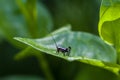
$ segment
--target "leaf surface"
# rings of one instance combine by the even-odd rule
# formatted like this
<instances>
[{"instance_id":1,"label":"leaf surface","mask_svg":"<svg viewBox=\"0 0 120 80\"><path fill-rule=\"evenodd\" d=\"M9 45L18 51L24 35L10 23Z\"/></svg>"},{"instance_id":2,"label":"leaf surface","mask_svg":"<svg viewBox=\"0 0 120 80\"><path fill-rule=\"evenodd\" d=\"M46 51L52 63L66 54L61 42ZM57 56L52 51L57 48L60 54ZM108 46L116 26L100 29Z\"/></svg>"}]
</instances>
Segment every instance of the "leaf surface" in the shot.
<instances>
[{"instance_id":1,"label":"leaf surface","mask_svg":"<svg viewBox=\"0 0 120 80\"><path fill-rule=\"evenodd\" d=\"M100 14L99 29L99 33L103 40L105 40L107 42L116 46L120 45L120 39L119 41L120 37L120 33L119 35L120 31L120 26L119 28L120 24L120 0L103 0L100 10Z\"/></svg>"},{"instance_id":2,"label":"leaf surface","mask_svg":"<svg viewBox=\"0 0 120 80\"><path fill-rule=\"evenodd\" d=\"M16 37L15 39L32 47L37 50L44 52L44 53L52 55L56 57L61 58L68 61L78 61L89 64L94 66L98 66L104 68L113 72L117 74L118 74L119 68L120 67L116 64L116 53L114 49L110 46L105 43L98 37L88 33L82 32L76 32L70 31L70 27L64 27L58 30L43 38L39 39L32 39ZM61 53L57 54L56 51L56 47L54 42L51 36L51 34L52 34L54 38L56 41L57 45L61 46L65 48L69 46L73 47L72 48L71 51L70 56L63 56L63 54Z\"/></svg>"}]
</instances>

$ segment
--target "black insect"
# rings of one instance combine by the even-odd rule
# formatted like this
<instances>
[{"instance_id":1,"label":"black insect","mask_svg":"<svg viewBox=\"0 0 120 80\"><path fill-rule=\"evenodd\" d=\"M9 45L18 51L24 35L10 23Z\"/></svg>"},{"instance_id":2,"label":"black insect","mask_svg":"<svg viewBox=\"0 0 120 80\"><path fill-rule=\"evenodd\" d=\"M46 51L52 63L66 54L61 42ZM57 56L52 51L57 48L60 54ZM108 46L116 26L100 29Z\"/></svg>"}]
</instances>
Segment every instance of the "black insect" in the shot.
<instances>
[{"instance_id":1,"label":"black insect","mask_svg":"<svg viewBox=\"0 0 120 80\"><path fill-rule=\"evenodd\" d=\"M55 41L55 45L57 49L56 53L60 53L59 52L63 53L64 56L69 56L70 55L71 47L70 46L67 48L63 48L58 46L52 34L50 35L52 36L54 43Z\"/></svg>"}]
</instances>

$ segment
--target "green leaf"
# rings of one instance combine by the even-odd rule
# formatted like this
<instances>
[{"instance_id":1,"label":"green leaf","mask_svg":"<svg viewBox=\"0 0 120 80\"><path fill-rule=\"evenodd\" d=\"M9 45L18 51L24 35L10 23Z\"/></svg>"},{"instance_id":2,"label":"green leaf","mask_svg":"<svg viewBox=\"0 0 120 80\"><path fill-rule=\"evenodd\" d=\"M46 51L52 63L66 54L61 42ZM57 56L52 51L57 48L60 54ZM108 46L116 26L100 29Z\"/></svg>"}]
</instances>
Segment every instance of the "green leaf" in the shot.
<instances>
[{"instance_id":1,"label":"green leaf","mask_svg":"<svg viewBox=\"0 0 120 80\"><path fill-rule=\"evenodd\" d=\"M25 21L26 20L24 20L22 15L18 9L17 4L16 6L15 1L11 0L7 1L8 0L0 0L0 8L1 6L0 11L0 18L1 16L0 23L0 27L1 25L0 29L4 31L6 36L8 37L12 37L16 35L17 36L21 36L19 35L23 36L23 34L26 38L29 34L26 29L25 26L26 26Z\"/></svg>"},{"instance_id":2,"label":"green leaf","mask_svg":"<svg viewBox=\"0 0 120 80\"><path fill-rule=\"evenodd\" d=\"M35 38L45 36L47 32L47 31L51 31L51 30L53 26L53 24L51 16L49 13L49 12L46 8L42 3L38 2L38 0L30 0L24 1L20 0L16 0L16 1L19 6L19 8L20 8L28 23L28 27L30 28L28 28L33 38L34 37Z\"/></svg>"},{"instance_id":3,"label":"green leaf","mask_svg":"<svg viewBox=\"0 0 120 80\"><path fill-rule=\"evenodd\" d=\"M55 43L54 42L51 36L52 35L49 35L46 37L39 39L31 39L25 38L15 37L15 39L32 47L37 50L44 52L47 54L53 55L53 56L64 59L68 61L78 61L92 65L101 67L109 70L116 73L117 74L118 74L119 68L119 66L117 66L113 63L116 63L116 53L114 49L110 46L106 44L98 37L88 33L82 32L74 32L69 30L69 27L64 27L60 29L52 33L52 34L55 39L57 43L57 45L62 45L60 46L66 47L71 46L72 48L70 55L71 56L63 56L63 54L61 53L57 54L56 51ZM115 65L112 65L113 64Z\"/></svg>"},{"instance_id":4,"label":"green leaf","mask_svg":"<svg viewBox=\"0 0 120 80\"><path fill-rule=\"evenodd\" d=\"M119 28L120 24L120 10L119 12L120 8L120 0L103 0L100 10L100 14L99 29L99 33L102 38L103 39L107 42L111 44L114 44L115 46L120 45L119 38L120 40L120 33L119 35L120 31L120 26Z\"/></svg>"},{"instance_id":5,"label":"green leaf","mask_svg":"<svg viewBox=\"0 0 120 80\"><path fill-rule=\"evenodd\" d=\"M16 41L12 39L12 38L16 36L25 37L30 37L30 35L26 27L26 22L23 16L18 8L18 7L15 2L15 0L8 0L10 1L6 0L0 0L0 8L1 6L0 11L0 18L1 16L0 21L0 30L5 38L10 42L14 44L15 45L16 45Z\"/></svg>"},{"instance_id":6,"label":"green leaf","mask_svg":"<svg viewBox=\"0 0 120 80\"><path fill-rule=\"evenodd\" d=\"M119 59L120 57L120 53L119 55L120 51L120 33L119 35L120 31L120 0L103 0L100 10L100 14L99 29L99 33L103 40L104 40L108 43L114 45L118 54L118 61L120 61Z\"/></svg>"},{"instance_id":7,"label":"green leaf","mask_svg":"<svg viewBox=\"0 0 120 80\"><path fill-rule=\"evenodd\" d=\"M30 5L24 5L25 1L22 0L8 0L10 1L6 0L0 0L0 18L1 16L0 21L0 34L2 34L7 40L15 45L16 45L16 41L12 39L14 38L13 37L17 36L22 37L28 37L26 38L35 37L41 37L46 35L47 33L47 31L51 31L53 25L52 21L51 16L45 7L40 3L39 5L39 3L32 0L34 2L33 4L29 3L28 4ZM28 10L26 10L26 6L32 8L30 13ZM24 15L27 15L28 16L26 13L28 13L29 14L29 19L31 21L28 21L28 18ZM32 6L34 6L34 10L33 8ZM24 2L23 4L22 1ZM34 22L33 20L34 18ZM33 35L37 35L35 36ZM21 4L20 2L21 1ZM30 14L31 13L31 16Z\"/></svg>"}]
</instances>

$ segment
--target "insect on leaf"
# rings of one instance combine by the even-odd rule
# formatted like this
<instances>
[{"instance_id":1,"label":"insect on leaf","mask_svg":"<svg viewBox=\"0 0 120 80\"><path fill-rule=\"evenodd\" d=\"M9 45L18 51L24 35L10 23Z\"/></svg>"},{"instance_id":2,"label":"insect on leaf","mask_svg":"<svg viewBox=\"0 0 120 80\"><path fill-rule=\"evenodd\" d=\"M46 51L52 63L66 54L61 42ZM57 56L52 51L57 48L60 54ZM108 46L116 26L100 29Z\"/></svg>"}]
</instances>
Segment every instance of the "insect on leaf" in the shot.
<instances>
[{"instance_id":1,"label":"insect on leaf","mask_svg":"<svg viewBox=\"0 0 120 80\"><path fill-rule=\"evenodd\" d=\"M114 65L113 67L112 64L115 64L116 62L116 53L114 49L110 46L105 43L98 37L88 33L82 32L74 32L69 30L68 31L69 27L64 27L52 33L54 38L56 41L57 45L64 47L72 46L70 47L72 48L71 51L70 56L63 56L63 54L59 53L58 55L56 52L56 47L54 42L51 36L52 35L49 35L43 38L39 39L31 39L25 38L15 37L15 39L32 47L37 50L45 53L48 54L52 55L58 58L61 58L68 61L78 61L89 64L90 65L98 66L104 68L113 72L116 74L118 74L119 70L119 66ZM111 64L111 65L108 65L108 63Z\"/></svg>"}]
</instances>

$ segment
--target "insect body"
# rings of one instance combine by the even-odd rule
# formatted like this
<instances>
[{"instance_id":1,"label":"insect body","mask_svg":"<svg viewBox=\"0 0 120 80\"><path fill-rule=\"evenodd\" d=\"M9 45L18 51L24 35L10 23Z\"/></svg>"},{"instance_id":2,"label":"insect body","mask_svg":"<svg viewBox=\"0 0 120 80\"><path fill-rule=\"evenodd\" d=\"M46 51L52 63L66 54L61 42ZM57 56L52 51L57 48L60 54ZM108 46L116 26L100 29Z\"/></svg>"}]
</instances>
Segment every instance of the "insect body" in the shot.
<instances>
[{"instance_id":1,"label":"insect body","mask_svg":"<svg viewBox=\"0 0 120 80\"><path fill-rule=\"evenodd\" d=\"M64 56L67 56L65 55L69 56L71 49L70 45L68 48L65 48L57 47L57 53L62 52ZM67 53L68 54L66 54L66 53Z\"/></svg>"},{"instance_id":2,"label":"insect body","mask_svg":"<svg viewBox=\"0 0 120 80\"><path fill-rule=\"evenodd\" d=\"M52 37L55 43L55 45L57 49L56 53L60 53L59 52L63 53L64 56L69 56L70 55L71 47L70 46L67 48L58 47L58 46L53 36ZM51 35L52 35L52 34L51 33Z\"/></svg>"}]
</instances>

